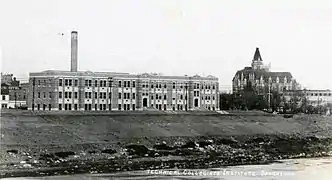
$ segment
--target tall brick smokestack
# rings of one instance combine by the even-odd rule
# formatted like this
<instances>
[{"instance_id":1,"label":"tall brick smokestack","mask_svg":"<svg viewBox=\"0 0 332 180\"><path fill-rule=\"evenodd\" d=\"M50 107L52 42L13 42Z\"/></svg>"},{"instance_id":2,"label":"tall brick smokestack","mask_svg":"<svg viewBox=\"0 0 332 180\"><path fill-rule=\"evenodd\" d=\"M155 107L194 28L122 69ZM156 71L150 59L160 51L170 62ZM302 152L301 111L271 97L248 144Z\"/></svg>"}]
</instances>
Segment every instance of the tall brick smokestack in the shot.
<instances>
[{"instance_id":1,"label":"tall brick smokestack","mask_svg":"<svg viewBox=\"0 0 332 180\"><path fill-rule=\"evenodd\" d=\"M71 72L77 72L77 67L78 61L77 63L78 53L78 32L76 31L72 31L71 34Z\"/></svg>"}]
</instances>

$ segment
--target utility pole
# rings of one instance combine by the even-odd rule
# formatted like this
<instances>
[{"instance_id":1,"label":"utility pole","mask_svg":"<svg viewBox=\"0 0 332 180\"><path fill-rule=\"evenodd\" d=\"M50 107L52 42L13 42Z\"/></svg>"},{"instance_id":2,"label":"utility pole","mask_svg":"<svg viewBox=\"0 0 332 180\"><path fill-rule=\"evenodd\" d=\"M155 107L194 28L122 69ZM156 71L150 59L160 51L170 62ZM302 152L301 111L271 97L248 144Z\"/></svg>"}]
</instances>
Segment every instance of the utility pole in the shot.
<instances>
[{"instance_id":1,"label":"utility pole","mask_svg":"<svg viewBox=\"0 0 332 180\"><path fill-rule=\"evenodd\" d=\"M186 104L185 105L185 110L188 111L188 106L187 108L188 104L188 95L187 88L188 90L188 85L186 82L185 87L186 93L185 100Z\"/></svg>"},{"instance_id":2,"label":"utility pole","mask_svg":"<svg viewBox=\"0 0 332 180\"><path fill-rule=\"evenodd\" d=\"M269 82L268 89L268 112L270 108L270 100L271 102L270 97L270 87L271 89L270 84Z\"/></svg>"},{"instance_id":3,"label":"utility pole","mask_svg":"<svg viewBox=\"0 0 332 180\"><path fill-rule=\"evenodd\" d=\"M34 104L35 90L35 78L33 78L33 83L32 81L33 86L32 93L32 111L34 111Z\"/></svg>"},{"instance_id":4,"label":"utility pole","mask_svg":"<svg viewBox=\"0 0 332 180\"><path fill-rule=\"evenodd\" d=\"M112 110L112 93L113 95L112 90L112 86L113 78L111 77L107 78L109 79L109 84L110 90L109 97L110 101L109 106L109 110Z\"/></svg>"},{"instance_id":5,"label":"utility pole","mask_svg":"<svg viewBox=\"0 0 332 180\"><path fill-rule=\"evenodd\" d=\"M15 98L15 102L14 106L15 110L17 106L16 107L17 95L16 92L17 94L16 90L16 88L14 94Z\"/></svg>"}]
</instances>

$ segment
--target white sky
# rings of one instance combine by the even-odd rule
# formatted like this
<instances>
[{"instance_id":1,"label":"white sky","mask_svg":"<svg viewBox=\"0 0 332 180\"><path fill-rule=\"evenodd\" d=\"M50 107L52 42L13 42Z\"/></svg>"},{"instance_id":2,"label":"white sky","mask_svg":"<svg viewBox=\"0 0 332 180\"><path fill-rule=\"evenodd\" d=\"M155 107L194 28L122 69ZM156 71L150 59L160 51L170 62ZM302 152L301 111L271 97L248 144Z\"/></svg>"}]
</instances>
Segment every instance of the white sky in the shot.
<instances>
[{"instance_id":1,"label":"white sky","mask_svg":"<svg viewBox=\"0 0 332 180\"><path fill-rule=\"evenodd\" d=\"M89 1L81 0L0 0L0 45L2 52L2 72L13 73L21 79L28 78L28 73L49 69L70 70L70 30L79 30L79 70L128 72L132 73L155 72L167 75L193 75L197 74L212 75L219 77L222 89L231 87L231 81L236 71L250 65L256 47L260 48L263 61L267 64L271 62L272 70L279 71L290 71L301 84L311 89L326 88L332 89L331 73L332 47L332 2L320 0L249 0L190 0L186 1L176 0L93 0ZM64 37L58 34L65 33Z\"/></svg>"}]
</instances>

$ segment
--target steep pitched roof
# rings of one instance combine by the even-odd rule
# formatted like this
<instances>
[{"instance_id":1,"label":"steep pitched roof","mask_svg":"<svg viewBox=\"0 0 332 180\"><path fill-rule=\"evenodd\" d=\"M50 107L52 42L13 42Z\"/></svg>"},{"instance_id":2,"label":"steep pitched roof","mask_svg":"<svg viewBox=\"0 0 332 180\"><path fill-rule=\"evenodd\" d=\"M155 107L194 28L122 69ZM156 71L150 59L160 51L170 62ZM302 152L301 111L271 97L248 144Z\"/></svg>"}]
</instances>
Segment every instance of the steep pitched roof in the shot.
<instances>
[{"instance_id":1,"label":"steep pitched roof","mask_svg":"<svg viewBox=\"0 0 332 180\"><path fill-rule=\"evenodd\" d=\"M275 82L277 78L278 77L279 77L279 81L280 83L284 83L285 76L288 82L292 79L292 74L289 72L273 72L262 70L255 70L249 67L246 67L245 69L237 71L233 79L234 80L237 74L240 78L243 72L243 74L244 78L249 79L249 74L254 74L255 80L260 80L261 76L263 76L265 82L268 82L268 78L271 77L272 81Z\"/></svg>"},{"instance_id":2,"label":"steep pitched roof","mask_svg":"<svg viewBox=\"0 0 332 180\"><path fill-rule=\"evenodd\" d=\"M256 50L254 56L253 61L263 61L260 54L259 48L256 48Z\"/></svg>"}]
</instances>

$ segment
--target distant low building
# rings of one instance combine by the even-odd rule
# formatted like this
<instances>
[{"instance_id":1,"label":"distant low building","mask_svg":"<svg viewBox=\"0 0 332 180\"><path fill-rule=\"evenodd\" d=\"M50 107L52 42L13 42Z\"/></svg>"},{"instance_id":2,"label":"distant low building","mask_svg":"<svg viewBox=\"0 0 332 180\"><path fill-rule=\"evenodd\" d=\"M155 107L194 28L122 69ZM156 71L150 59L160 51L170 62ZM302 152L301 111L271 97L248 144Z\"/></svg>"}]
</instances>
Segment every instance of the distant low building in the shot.
<instances>
[{"instance_id":1,"label":"distant low building","mask_svg":"<svg viewBox=\"0 0 332 180\"><path fill-rule=\"evenodd\" d=\"M2 83L1 86L1 108L8 108L9 100L9 87L6 83Z\"/></svg>"},{"instance_id":2,"label":"distant low building","mask_svg":"<svg viewBox=\"0 0 332 180\"><path fill-rule=\"evenodd\" d=\"M14 74L1 74L2 86L3 87L7 88L6 93L7 93L6 96L8 95L8 101L5 102L7 103L2 102L2 104L7 104L2 107L4 108L15 108L26 107L27 95L28 87L29 89L28 83L26 83L20 84L20 81L17 80L13 75Z\"/></svg>"}]
</instances>

